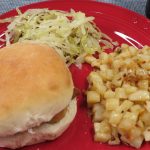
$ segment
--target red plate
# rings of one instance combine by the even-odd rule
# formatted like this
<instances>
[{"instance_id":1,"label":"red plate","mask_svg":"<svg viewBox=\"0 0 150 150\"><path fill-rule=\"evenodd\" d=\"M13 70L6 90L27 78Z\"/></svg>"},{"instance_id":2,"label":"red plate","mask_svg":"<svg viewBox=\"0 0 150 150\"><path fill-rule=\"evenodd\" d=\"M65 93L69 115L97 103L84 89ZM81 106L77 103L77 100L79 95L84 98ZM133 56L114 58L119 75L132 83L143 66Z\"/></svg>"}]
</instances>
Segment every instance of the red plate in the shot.
<instances>
[{"instance_id":1,"label":"red plate","mask_svg":"<svg viewBox=\"0 0 150 150\"><path fill-rule=\"evenodd\" d=\"M114 5L97 2L89 2L87 1L83 2L53 1L46 1L48 2L43 2L32 4L27 6L21 7L21 10L24 11L30 8L42 8L57 9L69 11L71 7L77 11L84 11L87 15L91 15L95 17L95 21L102 31L110 36L114 41L116 40L122 43L122 42L134 45L141 48L144 44L150 45L150 20L147 19L140 15L128 10ZM87 112L85 99L81 95L78 101L78 112L75 119L67 131L60 137L57 140L23 148L23 150L64 150L118 150L121 148L122 150L133 149L133 148L124 145L116 146L110 146L106 144L95 143L93 140L93 131L91 122ZM73 66L70 69L72 73L75 85L77 87L84 91L87 86L86 77L89 73L92 68L88 65L84 65L83 69L80 70ZM0 16L0 19L16 15L16 11L14 10ZM148 150L150 145L147 143L142 146L141 150ZM2 24L4 25L0 25L0 35L5 29L7 24Z\"/></svg>"}]
</instances>

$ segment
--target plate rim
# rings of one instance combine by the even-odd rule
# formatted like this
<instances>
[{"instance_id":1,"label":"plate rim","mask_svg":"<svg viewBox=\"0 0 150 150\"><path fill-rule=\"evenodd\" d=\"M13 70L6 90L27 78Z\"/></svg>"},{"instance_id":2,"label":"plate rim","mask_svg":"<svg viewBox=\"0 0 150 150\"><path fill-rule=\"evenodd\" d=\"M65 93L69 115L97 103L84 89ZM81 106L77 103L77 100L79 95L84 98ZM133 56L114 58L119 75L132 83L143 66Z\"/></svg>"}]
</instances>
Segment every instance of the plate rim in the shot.
<instances>
[{"instance_id":1,"label":"plate rim","mask_svg":"<svg viewBox=\"0 0 150 150\"><path fill-rule=\"evenodd\" d=\"M149 19L145 16L137 12L135 12L135 11L119 5L111 3L105 2L100 2L92 0L79 0L81 1L75 0L74 1L68 0L44 0L46 1L35 2L28 4L26 4L15 8L17 8L22 9L26 8L24 7L30 7L28 6L34 7L36 5L44 3L71 3L69 4L74 3L89 3L96 4L101 5L99 4L105 5L112 6L117 8L121 10L123 10L127 12L129 12L135 15L137 15L143 19L145 20L146 19L148 21L150 21L150 19ZM7 15L12 12L15 11L15 10L16 9L14 8L4 13L0 14L0 18L1 18L6 15Z\"/></svg>"}]
</instances>

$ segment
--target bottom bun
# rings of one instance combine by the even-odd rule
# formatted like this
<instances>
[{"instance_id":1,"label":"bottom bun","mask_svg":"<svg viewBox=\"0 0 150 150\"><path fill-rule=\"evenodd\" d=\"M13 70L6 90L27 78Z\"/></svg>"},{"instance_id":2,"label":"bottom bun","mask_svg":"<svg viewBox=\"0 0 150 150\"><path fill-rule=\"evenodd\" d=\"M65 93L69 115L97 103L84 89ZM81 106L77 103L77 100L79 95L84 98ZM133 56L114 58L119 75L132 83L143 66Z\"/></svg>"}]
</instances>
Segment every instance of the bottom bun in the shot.
<instances>
[{"instance_id":1,"label":"bottom bun","mask_svg":"<svg viewBox=\"0 0 150 150\"><path fill-rule=\"evenodd\" d=\"M44 123L38 127L32 128L34 129L29 129L28 131L20 133L7 137L1 137L0 140L0 147L2 147L14 149L22 147L29 145L35 144L50 140L53 140L60 136L68 127L73 120L76 114L77 108L76 100L74 99L75 100L71 100L70 104L68 105L67 110L64 117L58 122L56 123Z\"/></svg>"}]
</instances>

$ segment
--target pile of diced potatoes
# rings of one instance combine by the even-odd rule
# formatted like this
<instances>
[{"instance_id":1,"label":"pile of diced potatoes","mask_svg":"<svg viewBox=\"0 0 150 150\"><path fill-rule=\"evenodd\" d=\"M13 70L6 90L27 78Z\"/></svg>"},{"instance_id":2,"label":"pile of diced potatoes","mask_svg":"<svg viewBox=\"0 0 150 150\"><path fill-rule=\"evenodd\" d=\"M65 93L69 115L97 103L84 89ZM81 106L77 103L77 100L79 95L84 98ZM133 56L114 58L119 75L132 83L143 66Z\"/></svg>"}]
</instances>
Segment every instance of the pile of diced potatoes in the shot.
<instances>
[{"instance_id":1,"label":"pile of diced potatoes","mask_svg":"<svg viewBox=\"0 0 150 150\"><path fill-rule=\"evenodd\" d=\"M146 46L145 45L142 49L138 49L132 46L125 44L120 45L114 52L109 54L102 52L99 56L99 58L96 58L91 55L85 56L85 61L90 64L95 69L88 76L89 87L86 93L87 95L87 102L88 106L92 112L92 116L94 125L94 132L95 130L94 140L99 142L106 143L112 145L116 145L122 142L132 146L138 148L142 145L143 141L150 141L150 47Z\"/></svg>"}]
</instances>

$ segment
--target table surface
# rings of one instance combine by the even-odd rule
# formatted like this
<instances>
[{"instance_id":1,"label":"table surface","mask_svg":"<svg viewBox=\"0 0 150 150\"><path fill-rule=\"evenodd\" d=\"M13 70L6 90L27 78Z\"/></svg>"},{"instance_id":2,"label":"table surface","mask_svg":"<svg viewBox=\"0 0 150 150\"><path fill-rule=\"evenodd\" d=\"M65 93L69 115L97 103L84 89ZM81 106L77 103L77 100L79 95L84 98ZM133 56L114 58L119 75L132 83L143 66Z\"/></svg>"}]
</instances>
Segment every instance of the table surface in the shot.
<instances>
[{"instance_id":1,"label":"table surface","mask_svg":"<svg viewBox=\"0 0 150 150\"><path fill-rule=\"evenodd\" d=\"M118 5L119 5L134 11L143 15L145 15L145 10L146 0L98 0L96 1L103 2L112 3ZM17 7L18 7L29 4L36 2L43 1L45 0L0 0L0 14L4 13L8 11ZM71 0L74 1L76 0Z\"/></svg>"}]
</instances>

